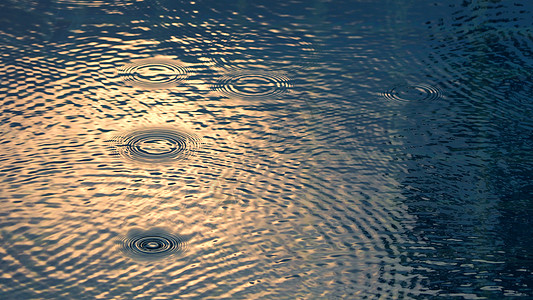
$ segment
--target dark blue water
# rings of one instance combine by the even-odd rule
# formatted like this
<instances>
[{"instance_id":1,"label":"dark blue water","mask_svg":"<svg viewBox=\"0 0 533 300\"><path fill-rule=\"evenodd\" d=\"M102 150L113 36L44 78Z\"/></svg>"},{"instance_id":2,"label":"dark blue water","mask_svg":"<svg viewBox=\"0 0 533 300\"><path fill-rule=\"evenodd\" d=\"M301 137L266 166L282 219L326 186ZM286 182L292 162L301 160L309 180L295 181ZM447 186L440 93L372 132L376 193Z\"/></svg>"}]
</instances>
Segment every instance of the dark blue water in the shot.
<instances>
[{"instance_id":1,"label":"dark blue water","mask_svg":"<svg viewBox=\"0 0 533 300\"><path fill-rule=\"evenodd\" d=\"M0 9L0 299L472 299L533 298L533 117L533 1L433 1L411 0L350 1L74 0L1 0Z\"/></svg>"}]
</instances>

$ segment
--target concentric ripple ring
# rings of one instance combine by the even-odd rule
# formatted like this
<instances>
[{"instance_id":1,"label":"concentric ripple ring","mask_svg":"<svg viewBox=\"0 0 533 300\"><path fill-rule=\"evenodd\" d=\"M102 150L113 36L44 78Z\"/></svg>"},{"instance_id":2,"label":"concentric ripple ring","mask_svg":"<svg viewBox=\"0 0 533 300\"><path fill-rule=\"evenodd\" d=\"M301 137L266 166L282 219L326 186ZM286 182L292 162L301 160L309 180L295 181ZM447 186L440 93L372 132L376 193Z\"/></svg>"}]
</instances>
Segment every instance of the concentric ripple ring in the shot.
<instances>
[{"instance_id":1,"label":"concentric ripple ring","mask_svg":"<svg viewBox=\"0 0 533 300\"><path fill-rule=\"evenodd\" d=\"M143 59L131 63L118 68L118 75L125 83L129 85L150 88L163 88L175 86L181 81L188 77L188 69L173 60L163 59Z\"/></svg>"},{"instance_id":2,"label":"concentric ripple ring","mask_svg":"<svg viewBox=\"0 0 533 300\"><path fill-rule=\"evenodd\" d=\"M405 84L401 84L395 86L391 89L381 94L383 97L389 100L396 101L406 102L411 101L431 101L436 100L442 97L442 92L437 88L433 86L424 84L417 84L413 85Z\"/></svg>"},{"instance_id":3,"label":"concentric ripple ring","mask_svg":"<svg viewBox=\"0 0 533 300\"><path fill-rule=\"evenodd\" d=\"M213 87L214 90L231 97L252 98L257 98L272 97L287 92L291 86L289 79L283 75L278 74L260 73L240 73L238 74L226 76L220 79Z\"/></svg>"},{"instance_id":4,"label":"concentric ripple ring","mask_svg":"<svg viewBox=\"0 0 533 300\"><path fill-rule=\"evenodd\" d=\"M128 160L145 163L162 163L185 159L196 152L200 144L200 139L194 134L172 128L158 127L152 127L135 130L114 138L109 141L113 143L111 147L115 154L117 154Z\"/></svg>"},{"instance_id":5,"label":"concentric ripple ring","mask_svg":"<svg viewBox=\"0 0 533 300\"><path fill-rule=\"evenodd\" d=\"M126 237L120 241L120 250L127 255L133 258L143 260L159 259L168 256L182 252L185 248L186 244L184 240L179 236L171 234L162 229L157 228L145 231L137 229L130 231Z\"/></svg>"}]
</instances>

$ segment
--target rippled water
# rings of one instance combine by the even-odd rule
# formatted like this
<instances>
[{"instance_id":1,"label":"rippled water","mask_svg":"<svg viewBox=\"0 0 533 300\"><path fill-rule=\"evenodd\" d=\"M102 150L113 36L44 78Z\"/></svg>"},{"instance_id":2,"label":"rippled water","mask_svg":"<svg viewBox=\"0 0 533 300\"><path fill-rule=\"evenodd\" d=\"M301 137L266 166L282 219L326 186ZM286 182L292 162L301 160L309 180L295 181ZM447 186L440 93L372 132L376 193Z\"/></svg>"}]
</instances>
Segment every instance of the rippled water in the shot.
<instances>
[{"instance_id":1,"label":"rippled water","mask_svg":"<svg viewBox=\"0 0 533 300\"><path fill-rule=\"evenodd\" d=\"M127 236L120 241L119 245L121 249L125 254L130 256L135 259L142 260L161 259L165 256L169 256L184 251L185 245L183 239L178 236L167 233L164 229L155 228L146 231L135 229L130 231Z\"/></svg>"},{"instance_id":2,"label":"rippled water","mask_svg":"<svg viewBox=\"0 0 533 300\"><path fill-rule=\"evenodd\" d=\"M286 77L282 75L272 74L257 72L251 72L249 73L240 73L228 75L220 79L213 85L213 89L231 98L244 98L253 101L264 99L276 99L278 95L287 92L290 88L290 80Z\"/></svg>"},{"instance_id":3,"label":"rippled water","mask_svg":"<svg viewBox=\"0 0 533 300\"><path fill-rule=\"evenodd\" d=\"M391 1L263 1L75 0L21 1L7 0L0 3L0 146L0 254L0 299L500 299L506 297L533 298L532 188L533 2L518 0L429 1L413 0Z\"/></svg>"},{"instance_id":4,"label":"rippled water","mask_svg":"<svg viewBox=\"0 0 533 300\"><path fill-rule=\"evenodd\" d=\"M128 84L148 88L161 88L177 86L180 82L186 78L188 73L185 67L182 66L178 63L171 60L159 59L142 59L120 67L117 71L118 75L125 84Z\"/></svg>"},{"instance_id":5,"label":"rippled water","mask_svg":"<svg viewBox=\"0 0 533 300\"><path fill-rule=\"evenodd\" d=\"M135 130L116 137L108 141L112 144L110 147L114 153L128 160L150 164L171 163L176 163L176 161L185 159L190 155L195 152L200 143L199 138L187 132L170 128L161 128L157 127L153 128L144 128L139 130Z\"/></svg>"}]
</instances>

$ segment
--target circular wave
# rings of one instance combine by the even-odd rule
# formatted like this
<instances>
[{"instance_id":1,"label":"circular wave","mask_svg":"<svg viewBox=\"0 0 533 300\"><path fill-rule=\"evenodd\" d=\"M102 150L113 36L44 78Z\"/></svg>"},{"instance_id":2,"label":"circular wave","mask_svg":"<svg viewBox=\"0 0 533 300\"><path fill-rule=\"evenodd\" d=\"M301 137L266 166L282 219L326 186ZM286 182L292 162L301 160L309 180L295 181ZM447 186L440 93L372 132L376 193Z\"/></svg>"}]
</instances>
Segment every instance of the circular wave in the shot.
<instances>
[{"instance_id":1,"label":"circular wave","mask_svg":"<svg viewBox=\"0 0 533 300\"><path fill-rule=\"evenodd\" d=\"M113 142L112 148L115 153L129 160L146 163L161 163L185 159L194 153L197 149L200 143L200 139L195 135L182 131L170 128L162 128L157 127L153 128L147 128L136 130L114 138L109 142Z\"/></svg>"},{"instance_id":2,"label":"circular wave","mask_svg":"<svg viewBox=\"0 0 533 300\"><path fill-rule=\"evenodd\" d=\"M158 259L182 252L185 249L186 245L185 241L179 236L171 234L162 229L157 228L145 231L136 229L129 232L127 236L120 243L121 251L132 258L144 260Z\"/></svg>"},{"instance_id":3,"label":"circular wave","mask_svg":"<svg viewBox=\"0 0 533 300\"><path fill-rule=\"evenodd\" d=\"M442 97L442 92L436 87L424 84L417 84L413 85L405 84L401 84L395 86L382 94L383 97L389 100L405 102L414 101L431 101L439 99Z\"/></svg>"},{"instance_id":4,"label":"circular wave","mask_svg":"<svg viewBox=\"0 0 533 300\"><path fill-rule=\"evenodd\" d=\"M126 84L136 86L151 88L162 88L175 86L181 81L188 77L188 69L173 60L157 59L143 59L123 66L118 69L118 75Z\"/></svg>"},{"instance_id":5,"label":"circular wave","mask_svg":"<svg viewBox=\"0 0 533 300\"><path fill-rule=\"evenodd\" d=\"M247 98L255 98L272 97L287 92L291 86L290 81L287 77L278 74L258 73L244 73L240 74L232 75L221 78L213 87L213 89L228 96L233 96Z\"/></svg>"}]
</instances>

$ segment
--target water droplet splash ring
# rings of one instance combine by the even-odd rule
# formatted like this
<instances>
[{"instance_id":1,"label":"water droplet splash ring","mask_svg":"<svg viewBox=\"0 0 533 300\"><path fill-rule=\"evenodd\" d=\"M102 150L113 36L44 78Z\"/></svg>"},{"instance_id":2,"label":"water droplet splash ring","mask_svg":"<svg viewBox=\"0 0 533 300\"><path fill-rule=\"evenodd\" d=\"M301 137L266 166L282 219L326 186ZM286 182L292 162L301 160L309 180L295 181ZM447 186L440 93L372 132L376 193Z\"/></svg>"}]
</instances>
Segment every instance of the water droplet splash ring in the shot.
<instances>
[{"instance_id":1,"label":"water droplet splash ring","mask_svg":"<svg viewBox=\"0 0 533 300\"><path fill-rule=\"evenodd\" d=\"M166 88L175 86L180 82L188 77L189 70L178 62L166 59L142 59L120 67L117 71L119 76L125 84L135 86L150 88Z\"/></svg>"},{"instance_id":2,"label":"water droplet splash ring","mask_svg":"<svg viewBox=\"0 0 533 300\"><path fill-rule=\"evenodd\" d=\"M387 91L382 94L384 98L388 99L388 100L405 102L414 101L433 101L438 99L442 97L442 92L437 88L433 86L424 84L416 84L412 85L406 84L399 84Z\"/></svg>"},{"instance_id":3,"label":"water droplet splash ring","mask_svg":"<svg viewBox=\"0 0 533 300\"><path fill-rule=\"evenodd\" d=\"M200 144L200 139L195 135L184 131L171 128L157 127L135 130L109 140L112 144L111 148L114 154L121 156L127 160L145 163L162 163L185 159L196 152Z\"/></svg>"},{"instance_id":4,"label":"water droplet splash ring","mask_svg":"<svg viewBox=\"0 0 533 300\"><path fill-rule=\"evenodd\" d=\"M214 90L231 97L250 98L256 98L273 97L279 95L288 91L291 86L289 79L283 75L258 72L259 73L240 73L226 76L220 79L213 87Z\"/></svg>"},{"instance_id":5,"label":"water droplet splash ring","mask_svg":"<svg viewBox=\"0 0 533 300\"><path fill-rule=\"evenodd\" d=\"M120 250L127 255L135 259L144 260L158 259L179 253L183 251L186 245L185 241L179 236L171 234L162 229L157 228L145 231L136 229L129 232L126 238L122 239L120 242Z\"/></svg>"}]
</instances>

